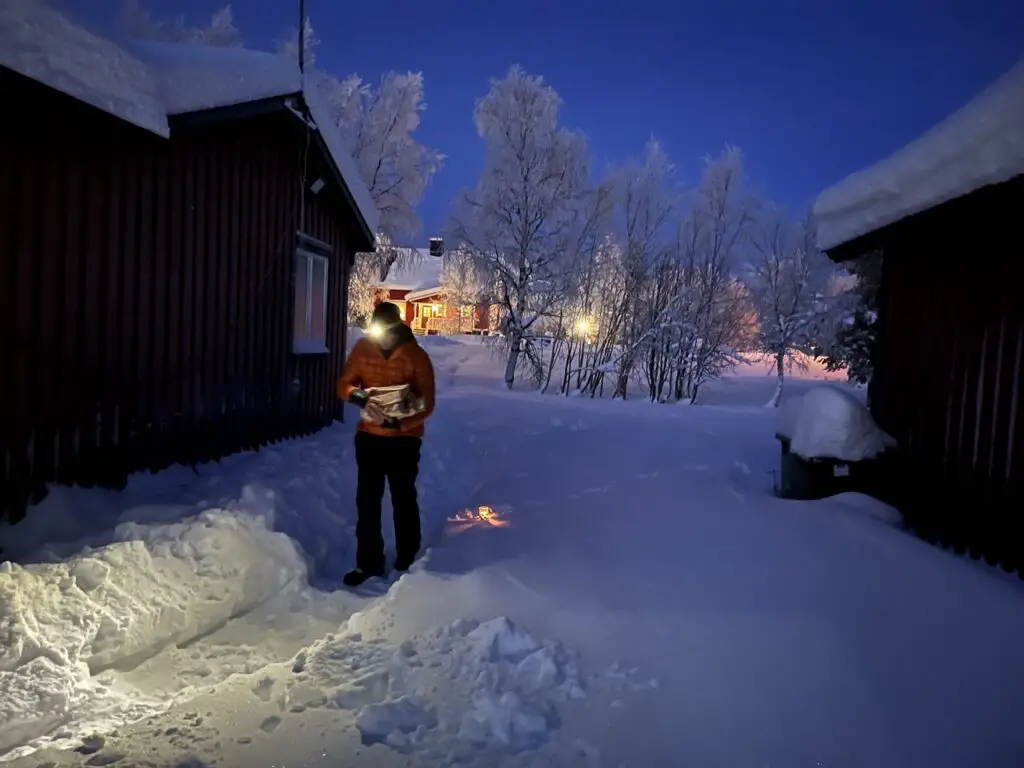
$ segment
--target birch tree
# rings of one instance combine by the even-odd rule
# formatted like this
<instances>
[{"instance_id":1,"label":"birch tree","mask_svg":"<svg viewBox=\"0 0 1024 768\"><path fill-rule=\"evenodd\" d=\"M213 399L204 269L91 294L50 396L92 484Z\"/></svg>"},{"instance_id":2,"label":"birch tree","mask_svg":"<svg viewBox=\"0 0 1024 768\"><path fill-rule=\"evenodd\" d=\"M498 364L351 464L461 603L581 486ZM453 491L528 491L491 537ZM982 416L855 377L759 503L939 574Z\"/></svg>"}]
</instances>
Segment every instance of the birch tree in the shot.
<instances>
[{"instance_id":1,"label":"birch tree","mask_svg":"<svg viewBox=\"0 0 1024 768\"><path fill-rule=\"evenodd\" d=\"M703 173L686 215L680 223L678 252L684 301L680 302L676 323L679 330L679 347L671 377L674 399L695 401L701 384L728 372L740 359L740 351L750 344L752 312L748 293L735 277L741 254L754 222L757 203L746 187L741 153L736 147L726 147L718 157L705 157Z\"/></svg>"},{"instance_id":2,"label":"birch tree","mask_svg":"<svg viewBox=\"0 0 1024 768\"><path fill-rule=\"evenodd\" d=\"M358 296L372 295L372 287L392 270L411 266L418 258L418 252L407 245L420 234L422 225L416 210L434 176L443 165L444 154L418 142L414 136L426 107L423 75L416 72L386 73L375 87L356 74L340 78L317 68L316 48L320 43L312 24L307 17L303 36L308 79L323 96L356 164L380 215L377 247L372 254L357 254L357 264L352 274L351 291ZM298 30L292 27L278 43L278 51L295 59L298 54Z\"/></svg>"},{"instance_id":3,"label":"birch tree","mask_svg":"<svg viewBox=\"0 0 1024 768\"><path fill-rule=\"evenodd\" d=\"M652 139L647 146L643 162L628 165L616 174L618 201L618 238L622 248L622 280L620 300L620 331L618 338L620 349L613 397L626 399L630 378L635 368L640 346L649 340L665 320L664 314L668 306L656 306L650 302L650 294L646 291L651 275L660 269L668 253L668 229L677 205L677 196L674 180L674 167L658 142ZM647 312L643 311L645 297L647 301Z\"/></svg>"},{"instance_id":4,"label":"birch tree","mask_svg":"<svg viewBox=\"0 0 1024 768\"><path fill-rule=\"evenodd\" d=\"M494 278L502 311L502 329L507 352L505 382L512 388L524 341L534 325L566 295L581 248L597 222L595 191L589 181L584 137L560 126L558 116L562 99L541 77L531 76L514 66L503 79L492 80L488 94L478 102L474 113L476 128L486 147L484 169L476 188L460 195L449 227L452 241L463 242L480 260L485 273Z\"/></svg>"},{"instance_id":5,"label":"birch tree","mask_svg":"<svg viewBox=\"0 0 1024 768\"><path fill-rule=\"evenodd\" d=\"M486 282L483 276L480 262L476 255L467 248L456 248L446 252L443 256L441 283L445 304L459 308L455 330L460 333L464 330L464 309L470 307L472 311L486 295Z\"/></svg>"},{"instance_id":6,"label":"birch tree","mask_svg":"<svg viewBox=\"0 0 1024 768\"><path fill-rule=\"evenodd\" d=\"M780 211L775 209L767 211L759 223L752 244L753 255L747 266L745 281L756 311L758 322L757 349L771 359L777 376L777 386L767 407L777 407L782 396L787 368L804 365L801 355L813 355L818 345L818 334L825 318L837 306L834 295L830 295L829 288L835 270L824 255L816 247L814 231L809 220L794 224Z\"/></svg>"}]
</instances>

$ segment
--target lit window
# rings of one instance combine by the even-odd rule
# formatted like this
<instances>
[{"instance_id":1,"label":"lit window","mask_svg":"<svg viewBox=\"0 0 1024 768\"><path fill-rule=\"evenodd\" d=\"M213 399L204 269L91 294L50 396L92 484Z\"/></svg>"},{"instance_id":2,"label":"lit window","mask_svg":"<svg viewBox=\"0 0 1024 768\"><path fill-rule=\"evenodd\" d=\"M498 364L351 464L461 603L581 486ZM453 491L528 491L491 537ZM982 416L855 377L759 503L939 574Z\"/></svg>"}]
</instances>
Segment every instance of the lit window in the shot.
<instances>
[{"instance_id":1,"label":"lit window","mask_svg":"<svg viewBox=\"0 0 1024 768\"><path fill-rule=\"evenodd\" d=\"M329 352L327 344L328 283L329 265L328 258L300 248L296 252L294 282L295 290L295 302L293 351L297 354L323 354Z\"/></svg>"}]
</instances>

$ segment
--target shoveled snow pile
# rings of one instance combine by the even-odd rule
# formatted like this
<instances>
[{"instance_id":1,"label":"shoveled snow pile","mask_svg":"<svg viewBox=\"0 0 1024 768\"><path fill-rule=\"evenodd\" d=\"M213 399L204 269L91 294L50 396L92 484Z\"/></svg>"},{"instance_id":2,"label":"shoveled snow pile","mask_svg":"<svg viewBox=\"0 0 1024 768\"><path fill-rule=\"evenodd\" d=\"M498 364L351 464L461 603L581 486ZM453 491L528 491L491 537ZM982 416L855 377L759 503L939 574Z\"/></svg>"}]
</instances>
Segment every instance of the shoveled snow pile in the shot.
<instances>
[{"instance_id":1,"label":"shoveled snow pile","mask_svg":"<svg viewBox=\"0 0 1024 768\"><path fill-rule=\"evenodd\" d=\"M226 510L211 510L173 524L122 523L97 549L86 546L76 555L58 562L0 563L0 755L71 722L82 728L95 727L114 714L119 722L144 716L160 706L104 678L103 671L134 666L167 646L195 639L280 593L288 583L305 578L305 561L290 538L271 530L266 520L257 515L239 515Z\"/></svg>"},{"instance_id":2,"label":"shoveled snow pile","mask_svg":"<svg viewBox=\"0 0 1024 768\"><path fill-rule=\"evenodd\" d=\"M800 399L799 406L793 405L781 412L777 430L781 435L788 431L791 438L790 447L792 452L806 459L827 458L853 462L875 457L896 444L893 438L878 427L865 406L850 392L831 386L819 386L811 389Z\"/></svg>"},{"instance_id":3,"label":"shoveled snow pile","mask_svg":"<svg viewBox=\"0 0 1024 768\"><path fill-rule=\"evenodd\" d=\"M579 744L559 744L558 730L567 704L588 698L588 687L605 686L605 691L650 688L652 684L632 682L629 676L611 674L584 676L578 654L555 642L541 642L504 616L480 623L465 618L414 636L395 646L356 631L361 619L357 614L339 634L328 636L295 657L287 698L293 713L322 707L351 711L363 745L381 744L402 753L413 753L438 765L471 762L489 753L514 754L536 750L579 751Z\"/></svg>"}]
</instances>

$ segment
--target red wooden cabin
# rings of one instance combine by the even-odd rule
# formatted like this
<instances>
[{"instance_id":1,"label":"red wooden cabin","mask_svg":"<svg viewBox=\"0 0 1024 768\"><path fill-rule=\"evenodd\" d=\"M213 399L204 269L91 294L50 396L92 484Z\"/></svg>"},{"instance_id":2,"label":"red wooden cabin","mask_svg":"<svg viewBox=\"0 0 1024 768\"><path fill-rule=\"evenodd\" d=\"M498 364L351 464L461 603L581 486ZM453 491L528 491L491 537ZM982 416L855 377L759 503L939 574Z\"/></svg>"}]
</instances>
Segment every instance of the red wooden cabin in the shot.
<instances>
[{"instance_id":1,"label":"red wooden cabin","mask_svg":"<svg viewBox=\"0 0 1024 768\"><path fill-rule=\"evenodd\" d=\"M442 257L430 255L427 249L418 249L417 259L412 266L401 269L392 268L388 276L378 287L374 304L389 301L399 306L405 321L417 335L462 334L486 335L496 329L496 308L488 302L477 302L459 307L451 303L442 286Z\"/></svg>"},{"instance_id":2,"label":"red wooden cabin","mask_svg":"<svg viewBox=\"0 0 1024 768\"><path fill-rule=\"evenodd\" d=\"M0 515L15 519L54 482L120 487L132 471L201 462L317 430L338 416L334 382L345 351L348 276L353 255L372 248L378 215L317 94L305 91L297 65L283 57L240 49L206 49L193 46L114 44L39 2L17 2L24 24L0 25L0 103L11 105L0 125L0 331ZM52 68L71 57L75 66Z\"/></svg>"}]
</instances>

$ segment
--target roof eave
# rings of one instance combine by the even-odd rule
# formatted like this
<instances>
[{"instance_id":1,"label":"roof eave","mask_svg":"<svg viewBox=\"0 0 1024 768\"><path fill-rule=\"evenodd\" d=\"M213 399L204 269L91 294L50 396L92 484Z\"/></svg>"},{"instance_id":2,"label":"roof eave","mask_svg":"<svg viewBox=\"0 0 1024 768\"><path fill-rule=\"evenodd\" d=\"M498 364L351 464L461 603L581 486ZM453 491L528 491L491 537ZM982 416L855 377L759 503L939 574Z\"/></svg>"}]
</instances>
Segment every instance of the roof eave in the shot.
<instances>
[{"instance_id":1,"label":"roof eave","mask_svg":"<svg viewBox=\"0 0 1024 768\"><path fill-rule=\"evenodd\" d=\"M243 120L275 113L286 109L289 95L283 95L257 100L170 115L168 118L172 131L194 129L231 121Z\"/></svg>"},{"instance_id":2,"label":"roof eave","mask_svg":"<svg viewBox=\"0 0 1024 768\"><path fill-rule=\"evenodd\" d=\"M196 129L230 121L243 120L281 112L289 112L300 125L306 119L295 113L293 106L294 100L302 98L301 92L288 94L252 101L172 115L169 119L172 131ZM354 252L368 252L374 249L374 237L357 204L320 131L310 130L317 149L326 160L334 181L358 223L357 230L359 241L354 244Z\"/></svg>"},{"instance_id":3,"label":"roof eave","mask_svg":"<svg viewBox=\"0 0 1024 768\"><path fill-rule=\"evenodd\" d=\"M331 173L347 204L354 216L358 224L358 233L361 237L360 241L354 244L353 253L361 252L365 253L373 251L375 246L375 236L362 214L359 206L320 131L315 129L312 133L316 144L320 152L327 160Z\"/></svg>"}]
</instances>

